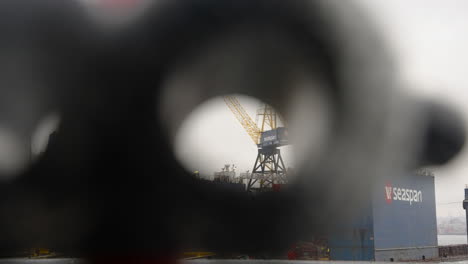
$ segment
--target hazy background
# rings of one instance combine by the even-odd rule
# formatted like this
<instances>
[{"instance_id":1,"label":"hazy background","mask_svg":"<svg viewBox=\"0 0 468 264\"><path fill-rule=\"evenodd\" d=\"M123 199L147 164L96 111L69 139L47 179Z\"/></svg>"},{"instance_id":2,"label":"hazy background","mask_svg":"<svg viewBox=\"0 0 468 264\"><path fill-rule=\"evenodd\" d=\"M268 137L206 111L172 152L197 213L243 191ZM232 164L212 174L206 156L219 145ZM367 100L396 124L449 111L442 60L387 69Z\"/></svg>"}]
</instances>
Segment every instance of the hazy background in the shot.
<instances>
[{"instance_id":1,"label":"hazy background","mask_svg":"<svg viewBox=\"0 0 468 264\"><path fill-rule=\"evenodd\" d=\"M460 112L468 122L468 16L468 1L460 0L413 0L409 1L399 0L386 1L382 0L359 0L368 9L386 34L385 36L391 44L400 67L402 77L407 81L409 88L422 96L444 101ZM434 168L436 176L436 192L437 212L438 216L455 216L464 214L461 203L464 197L463 189L468 182L468 151L465 147L464 152L449 164L441 168Z\"/></svg>"},{"instance_id":2,"label":"hazy background","mask_svg":"<svg viewBox=\"0 0 468 264\"><path fill-rule=\"evenodd\" d=\"M368 10L393 50L395 58L399 66L401 77L408 86L408 91L417 95L442 101L462 113L468 123L468 73L468 35L468 0L357 0L361 5ZM192 113L179 131L176 148L179 157L192 170L200 170L201 174L212 175L214 171L219 171L224 164L236 164L238 173L251 170L257 153L256 147L225 104L221 97L207 102ZM445 167L433 169L436 175L436 196L438 217L449 216L459 216L464 214L461 202L464 197L464 187L468 182L468 151L466 147L462 154ZM240 101L254 120L255 114L261 102L240 96ZM293 166L291 146L283 150L286 166Z\"/></svg>"}]
</instances>

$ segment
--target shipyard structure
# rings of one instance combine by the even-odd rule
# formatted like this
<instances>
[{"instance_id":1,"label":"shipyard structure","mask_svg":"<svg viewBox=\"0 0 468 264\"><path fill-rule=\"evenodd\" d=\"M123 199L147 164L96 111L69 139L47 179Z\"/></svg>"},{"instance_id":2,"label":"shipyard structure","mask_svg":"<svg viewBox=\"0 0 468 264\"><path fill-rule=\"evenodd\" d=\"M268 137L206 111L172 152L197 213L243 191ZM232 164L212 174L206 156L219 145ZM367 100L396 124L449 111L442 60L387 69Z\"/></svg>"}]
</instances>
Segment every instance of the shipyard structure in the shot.
<instances>
[{"instance_id":1,"label":"shipyard structure","mask_svg":"<svg viewBox=\"0 0 468 264\"><path fill-rule=\"evenodd\" d=\"M375 182L374 187L368 194L370 198L368 204L360 210L335 234L331 235L328 239L328 245L330 249L330 260L364 260L387 261L426 260L439 257L437 237L437 227L435 203L435 195L434 176L430 173L421 171L416 173L403 173L403 175L383 177Z\"/></svg>"},{"instance_id":2,"label":"shipyard structure","mask_svg":"<svg viewBox=\"0 0 468 264\"><path fill-rule=\"evenodd\" d=\"M351 212L338 221L341 223L319 237L309 237L295 244L287 254L287 258L293 260L327 259L336 260L365 260L388 261L426 260L439 258L439 251L437 239L437 224L436 217L434 175L427 171L422 170L415 172L395 172L391 175L376 175L374 182L359 190L364 199L354 208L349 208L353 205L346 204L346 196L343 197L343 207L347 205ZM289 144L287 128L279 125L282 118L271 106L263 103L257 111L256 122L251 118L235 96L224 96L224 100L231 111L258 148L258 153L251 172L244 173L237 177L234 168L227 165L221 171L214 174L214 181L220 183L228 183L239 190L244 188L249 192L281 191L283 185L289 185L288 179L291 173L287 169L281 155L281 147Z\"/></svg>"}]
</instances>

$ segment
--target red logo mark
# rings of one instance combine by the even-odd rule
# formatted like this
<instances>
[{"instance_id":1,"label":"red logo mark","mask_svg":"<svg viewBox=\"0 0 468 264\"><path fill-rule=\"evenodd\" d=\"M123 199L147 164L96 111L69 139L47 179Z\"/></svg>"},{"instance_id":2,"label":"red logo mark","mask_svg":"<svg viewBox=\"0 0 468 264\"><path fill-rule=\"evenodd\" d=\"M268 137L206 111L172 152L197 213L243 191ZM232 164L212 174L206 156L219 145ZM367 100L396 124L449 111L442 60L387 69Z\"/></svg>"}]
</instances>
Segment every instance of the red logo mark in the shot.
<instances>
[{"instance_id":1,"label":"red logo mark","mask_svg":"<svg viewBox=\"0 0 468 264\"><path fill-rule=\"evenodd\" d=\"M393 199L392 198L392 191L393 189L391 183L387 183L385 186L385 197L387 204L391 204Z\"/></svg>"}]
</instances>

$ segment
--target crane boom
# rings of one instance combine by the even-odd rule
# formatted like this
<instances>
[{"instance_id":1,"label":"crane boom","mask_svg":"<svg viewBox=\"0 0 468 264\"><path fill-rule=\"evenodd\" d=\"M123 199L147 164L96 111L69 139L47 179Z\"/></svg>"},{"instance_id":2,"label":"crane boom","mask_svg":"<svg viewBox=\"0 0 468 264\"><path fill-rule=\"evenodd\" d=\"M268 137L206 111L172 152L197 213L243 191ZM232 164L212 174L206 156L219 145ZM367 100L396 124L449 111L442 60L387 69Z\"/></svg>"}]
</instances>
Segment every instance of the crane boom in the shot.
<instances>
[{"instance_id":1,"label":"crane boom","mask_svg":"<svg viewBox=\"0 0 468 264\"><path fill-rule=\"evenodd\" d=\"M260 141L261 131L253 120L247 113L235 96L224 96L224 100L227 105L236 118L243 127L254 142L257 146L260 142L258 141Z\"/></svg>"}]
</instances>

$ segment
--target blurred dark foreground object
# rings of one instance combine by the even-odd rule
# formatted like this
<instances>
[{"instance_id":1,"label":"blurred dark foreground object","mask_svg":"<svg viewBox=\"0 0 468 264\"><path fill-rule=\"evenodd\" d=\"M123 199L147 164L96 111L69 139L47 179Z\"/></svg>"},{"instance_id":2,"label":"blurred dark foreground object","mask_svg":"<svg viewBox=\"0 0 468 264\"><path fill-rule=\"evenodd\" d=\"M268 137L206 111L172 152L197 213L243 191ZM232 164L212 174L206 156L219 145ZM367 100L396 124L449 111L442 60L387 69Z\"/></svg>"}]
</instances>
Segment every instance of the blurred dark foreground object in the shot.
<instances>
[{"instance_id":1,"label":"blurred dark foreground object","mask_svg":"<svg viewBox=\"0 0 468 264\"><path fill-rule=\"evenodd\" d=\"M0 143L9 135L15 137L14 154L28 153L31 136L42 118L53 111L61 116L60 126L44 154L30 165L26 161L19 170L0 170L5 181L0 184L0 252L13 252L18 249L38 246L54 248L67 254L126 260L136 256L173 256L183 249L225 252L258 253L285 249L294 241L335 231L368 197L362 194L379 176L434 164L443 164L458 153L464 144L464 125L459 117L444 107L404 96L384 44L361 12L347 1L204 0L161 1L149 6L139 16L120 28L103 25L76 1L11 1L0 3ZM193 178L175 159L173 149L174 131L193 108L205 100L218 95L241 93L257 97L282 110L290 90L288 85L292 77L301 74L318 81L320 88L331 108L330 129L319 157L310 157L297 173L291 185L278 193L252 194L228 191L219 186ZM174 96L164 97L166 80L188 69L196 69L190 74L203 85L184 84ZM353 196L342 197L344 190L353 190ZM214 86L220 79L226 86Z\"/></svg>"}]
</instances>

